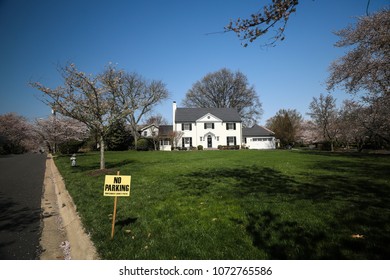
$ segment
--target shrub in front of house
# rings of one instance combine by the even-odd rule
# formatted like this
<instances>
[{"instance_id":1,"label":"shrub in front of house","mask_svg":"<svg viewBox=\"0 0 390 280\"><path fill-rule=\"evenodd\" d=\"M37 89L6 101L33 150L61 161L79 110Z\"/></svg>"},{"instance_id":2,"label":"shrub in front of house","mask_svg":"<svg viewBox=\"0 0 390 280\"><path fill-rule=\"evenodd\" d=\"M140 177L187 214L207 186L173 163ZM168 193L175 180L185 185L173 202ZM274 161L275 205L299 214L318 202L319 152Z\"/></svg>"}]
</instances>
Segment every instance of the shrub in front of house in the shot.
<instances>
[{"instance_id":1,"label":"shrub in front of house","mask_svg":"<svg viewBox=\"0 0 390 280\"><path fill-rule=\"evenodd\" d=\"M84 142L82 141L72 140L70 140L57 145L58 151L62 154L70 154L77 153L82 146L83 146Z\"/></svg>"},{"instance_id":2,"label":"shrub in front of house","mask_svg":"<svg viewBox=\"0 0 390 280\"><path fill-rule=\"evenodd\" d=\"M203 146L202 145L198 145L197 148L199 150L203 150Z\"/></svg>"},{"instance_id":3,"label":"shrub in front of house","mask_svg":"<svg viewBox=\"0 0 390 280\"><path fill-rule=\"evenodd\" d=\"M239 150L240 148L240 146L238 145L229 145L231 146L223 145L219 145L218 148L220 150Z\"/></svg>"},{"instance_id":4,"label":"shrub in front of house","mask_svg":"<svg viewBox=\"0 0 390 280\"><path fill-rule=\"evenodd\" d=\"M137 151L146 151L153 150L153 144L151 140L144 138L140 138L142 139L138 139L137 144Z\"/></svg>"}]
</instances>

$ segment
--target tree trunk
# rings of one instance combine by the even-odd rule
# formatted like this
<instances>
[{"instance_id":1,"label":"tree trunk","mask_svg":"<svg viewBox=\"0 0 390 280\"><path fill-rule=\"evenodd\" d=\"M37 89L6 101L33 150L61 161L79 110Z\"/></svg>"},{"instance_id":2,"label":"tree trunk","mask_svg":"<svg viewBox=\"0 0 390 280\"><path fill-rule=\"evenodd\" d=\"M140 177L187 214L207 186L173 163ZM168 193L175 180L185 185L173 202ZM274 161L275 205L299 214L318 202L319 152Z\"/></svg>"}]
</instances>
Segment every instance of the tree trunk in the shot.
<instances>
[{"instance_id":1,"label":"tree trunk","mask_svg":"<svg viewBox=\"0 0 390 280\"><path fill-rule=\"evenodd\" d=\"M356 141L357 147L357 149L359 153L362 152L362 151L364 147L364 140L358 140Z\"/></svg>"},{"instance_id":2,"label":"tree trunk","mask_svg":"<svg viewBox=\"0 0 390 280\"><path fill-rule=\"evenodd\" d=\"M105 145L103 136L100 136L100 168L101 170L105 169L105 154L104 156Z\"/></svg>"},{"instance_id":3,"label":"tree trunk","mask_svg":"<svg viewBox=\"0 0 390 280\"><path fill-rule=\"evenodd\" d=\"M137 132L133 132L134 143L134 147L136 151L138 146L137 144L139 137L138 138L138 133Z\"/></svg>"}]
</instances>

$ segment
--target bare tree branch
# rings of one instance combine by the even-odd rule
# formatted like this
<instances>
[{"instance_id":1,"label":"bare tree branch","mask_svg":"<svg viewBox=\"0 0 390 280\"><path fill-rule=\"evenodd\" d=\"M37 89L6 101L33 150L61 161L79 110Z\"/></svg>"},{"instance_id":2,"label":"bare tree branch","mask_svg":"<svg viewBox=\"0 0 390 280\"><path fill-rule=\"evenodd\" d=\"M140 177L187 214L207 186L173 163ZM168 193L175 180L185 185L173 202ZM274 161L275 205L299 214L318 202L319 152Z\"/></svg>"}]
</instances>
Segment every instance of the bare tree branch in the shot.
<instances>
[{"instance_id":1,"label":"bare tree branch","mask_svg":"<svg viewBox=\"0 0 390 280\"><path fill-rule=\"evenodd\" d=\"M236 33L239 38L243 41L242 45L246 47L260 37L264 36L269 30L274 29L276 33L275 35L271 37L271 42L265 45L273 46L278 41L283 41L285 37L284 32L288 21L291 15L296 12L296 7L298 4L298 0L272 0L272 3L263 6L262 11L253 14L247 19L239 18L235 20L231 20L229 24L225 28L225 32L229 32L232 31Z\"/></svg>"}]
</instances>

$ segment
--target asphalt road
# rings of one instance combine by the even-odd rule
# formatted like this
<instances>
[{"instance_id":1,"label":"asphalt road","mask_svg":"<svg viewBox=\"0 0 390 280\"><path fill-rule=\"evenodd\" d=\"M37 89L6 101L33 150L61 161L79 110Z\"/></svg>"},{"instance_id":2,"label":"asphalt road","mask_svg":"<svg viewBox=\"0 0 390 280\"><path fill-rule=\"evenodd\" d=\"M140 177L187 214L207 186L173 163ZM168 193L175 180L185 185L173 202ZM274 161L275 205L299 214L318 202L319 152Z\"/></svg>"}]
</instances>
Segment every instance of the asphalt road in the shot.
<instances>
[{"instance_id":1,"label":"asphalt road","mask_svg":"<svg viewBox=\"0 0 390 280\"><path fill-rule=\"evenodd\" d=\"M30 260L39 259L40 251L39 241L41 233L41 202L45 169L46 154L25 154L21 155L0 156L0 259L11 260Z\"/></svg>"}]
</instances>

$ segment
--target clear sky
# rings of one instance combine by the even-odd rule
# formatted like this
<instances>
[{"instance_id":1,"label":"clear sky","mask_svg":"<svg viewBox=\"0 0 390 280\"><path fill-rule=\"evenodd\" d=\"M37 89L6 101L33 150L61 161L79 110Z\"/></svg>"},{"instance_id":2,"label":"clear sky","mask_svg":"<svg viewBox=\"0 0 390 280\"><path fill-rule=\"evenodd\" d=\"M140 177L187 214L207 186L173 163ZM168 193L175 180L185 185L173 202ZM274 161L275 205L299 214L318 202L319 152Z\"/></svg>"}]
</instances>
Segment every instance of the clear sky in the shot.
<instances>
[{"instance_id":1,"label":"clear sky","mask_svg":"<svg viewBox=\"0 0 390 280\"><path fill-rule=\"evenodd\" d=\"M37 99L41 92L28 86L29 81L38 81L49 87L61 86L61 79L56 66L73 62L82 71L94 74L100 73L109 62L115 63L119 69L137 73L148 79L163 80L170 93L170 98L156 108L156 113L160 113L171 123L171 103L176 100L179 105L192 85L207 74L225 67L233 71L239 70L247 76L250 84L254 86L263 106L264 114L259 124L263 124L280 109L296 109L305 117L312 98L326 92L325 81L328 75L328 67L332 61L343 55L346 50L333 47L338 37L331 33L355 22L357 16L365 15L368 0L301 0L287 27L285 41L278 43L276 47L263 48L260 41L243 48L235 34L231 33L206 35L210 33L222 31L231 19L248 16L259 9L264 1L258 0L130 0L126 1L70 0L0 0L0 114L15 112L30 119L47 117L52 110ZM369 13L390 5L390 0L370 0ZM350 96L341 91L333 92L339 103Z\"/></svg>"}]
</instances>

